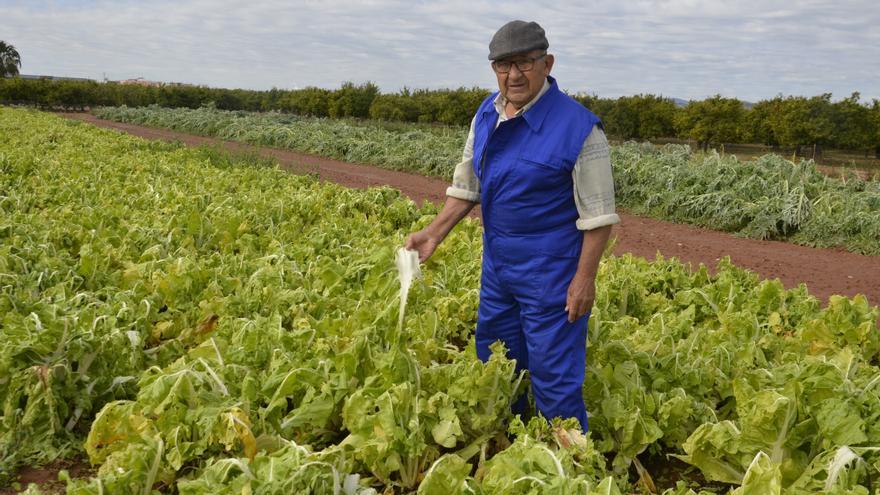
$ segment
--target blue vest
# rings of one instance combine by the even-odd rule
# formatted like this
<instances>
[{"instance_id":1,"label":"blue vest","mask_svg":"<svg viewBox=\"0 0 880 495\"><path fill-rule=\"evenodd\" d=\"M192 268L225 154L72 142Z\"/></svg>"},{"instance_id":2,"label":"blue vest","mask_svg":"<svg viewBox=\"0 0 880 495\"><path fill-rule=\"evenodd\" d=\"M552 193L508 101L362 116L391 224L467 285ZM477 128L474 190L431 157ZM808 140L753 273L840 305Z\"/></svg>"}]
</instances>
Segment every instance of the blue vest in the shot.
<instances>
[{"instance_id":1,"label":"blue vest","mask_svg":"<svg viewBox=\"0 0 880 495\"><path fill-rule=\"evenodd\" d=\"M497 93L489 96L478 109L475 120L473 166L481 187L481 203L487 252L515 251L525 255L533 253L567 257L579 257L583 234L575 227L579 217L574 198L572 171L585 140L595 125L601 125L601 120L583 106L560 91L554 78L548 77L551 87L534 105L521 116L501 122L496 129L498 114L493 105Z\"/></svg>"}]
</instances>

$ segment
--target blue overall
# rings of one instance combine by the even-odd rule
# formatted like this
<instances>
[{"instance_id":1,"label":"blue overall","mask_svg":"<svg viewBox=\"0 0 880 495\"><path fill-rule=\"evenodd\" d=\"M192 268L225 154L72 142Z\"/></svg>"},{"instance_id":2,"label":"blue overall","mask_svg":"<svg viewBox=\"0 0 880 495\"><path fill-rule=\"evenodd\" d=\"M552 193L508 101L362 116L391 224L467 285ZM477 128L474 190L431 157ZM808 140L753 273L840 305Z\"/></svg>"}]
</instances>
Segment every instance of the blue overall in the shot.
<instances>
[{"instance_id":1,"label":"blue overall","mask_svg":"<svg viewBox=\"0 0 880 495\"><path fill-rule=\"evenodd\" d=\"M572 171L585 140L594 126L602 124L596 116L559 90L555 80L549 77L550 88L524 115L496 124L499 116L493 105L495 93L483 102L476 115L474 133L474 170L480 182L484 237L484 249L476 339L477 356L485 362L491 354L489 346L497 340L503 341L509 351L508 356L517 361L517 371L528 368L537 409L545 417L576 417L586 432L588 426L582 392L585 370L586 336L588 315L569 324L565 309L568 287L576 271L584 235L575 225L579 217L574 198ZM513 408L521 413L525 405L525 394Z\"/></svg>"}]
</instances>

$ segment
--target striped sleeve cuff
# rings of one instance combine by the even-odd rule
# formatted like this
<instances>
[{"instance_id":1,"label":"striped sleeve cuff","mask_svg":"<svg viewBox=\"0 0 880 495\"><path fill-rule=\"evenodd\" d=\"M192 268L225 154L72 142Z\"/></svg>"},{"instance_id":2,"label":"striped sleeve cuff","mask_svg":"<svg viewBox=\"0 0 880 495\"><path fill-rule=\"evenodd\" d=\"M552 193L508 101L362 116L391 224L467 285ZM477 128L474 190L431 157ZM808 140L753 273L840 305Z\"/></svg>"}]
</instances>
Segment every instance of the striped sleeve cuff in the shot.
<instances>
[{"instance_id":1,"label":"striped sleeve cuff","mask_svg":"<svg viewBox=\"0 0 880 495\"><path fill-rule=\"evenodd\" d=\"M579 230L591 230L602 227L619 223L621 218L615 213L610 214L606 214L586 219L579 219L576 221L576 225Z\"/></svg>"},{"instance_id":2,"label":"striped sleeve cuff","mask_svg":"<svg viewBox=\"0 0 880 495\"><path fill-rule=\"evenodd\" d=\"M446 194L447 196L472 202L480 203L480 193L466 189L453 186L447 187Z\"/></svg>"}]
</instances>

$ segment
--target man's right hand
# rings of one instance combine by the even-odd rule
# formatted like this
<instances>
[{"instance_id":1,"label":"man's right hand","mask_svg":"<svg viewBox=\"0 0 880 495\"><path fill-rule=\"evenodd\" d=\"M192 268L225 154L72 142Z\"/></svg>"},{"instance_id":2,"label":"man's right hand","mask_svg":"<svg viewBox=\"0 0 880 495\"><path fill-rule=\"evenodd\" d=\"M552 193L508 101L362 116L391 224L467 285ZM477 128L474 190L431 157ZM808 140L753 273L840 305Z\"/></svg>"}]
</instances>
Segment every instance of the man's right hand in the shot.
<instances>
[{"instance_id":1,"label":"man's right hand","mask_svg":"<svg viewBox=\"0 0 880 495\"><path fill-rule=\"evenodd\" d=\"M447 197L444 207L431 223L423 229L410 235L406 240L404 247L418 252L420 262L424 263L434 252L438 246L453 228L477 203L452 197Z\"/></svg>"},{"instance_id":2,"label":"man's right hand","mask_svg":"<svg viewBox=\"0 0 880 495\"><path fill-rule=\"evenodd\" d=\"M424 263L433 253L441 241L428 233L427 230L422 230L412 234L406 239L405 244L406 249L414 250L418 252L420 262Z\"/></svg>"}]
</instances>

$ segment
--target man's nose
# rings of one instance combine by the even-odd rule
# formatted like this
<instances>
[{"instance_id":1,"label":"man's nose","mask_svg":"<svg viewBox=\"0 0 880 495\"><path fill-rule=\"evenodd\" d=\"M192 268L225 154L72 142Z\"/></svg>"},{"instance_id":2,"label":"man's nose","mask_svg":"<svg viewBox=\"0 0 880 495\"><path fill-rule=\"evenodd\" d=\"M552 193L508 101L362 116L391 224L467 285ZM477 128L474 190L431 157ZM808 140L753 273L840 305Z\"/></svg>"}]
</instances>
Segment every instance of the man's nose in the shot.
<instances>
[{"instance_id":1,"label":"man's nose","mask_svg":"<svg viewBox=\"0 0 880 495\"><path fill-rule=\"evenodd\" d=\"M511 67L508 73L508 78L511 79L516 80L524 76L523 72L519 70L516 64L511 64Z\"/></svg>"}]
</instances>

